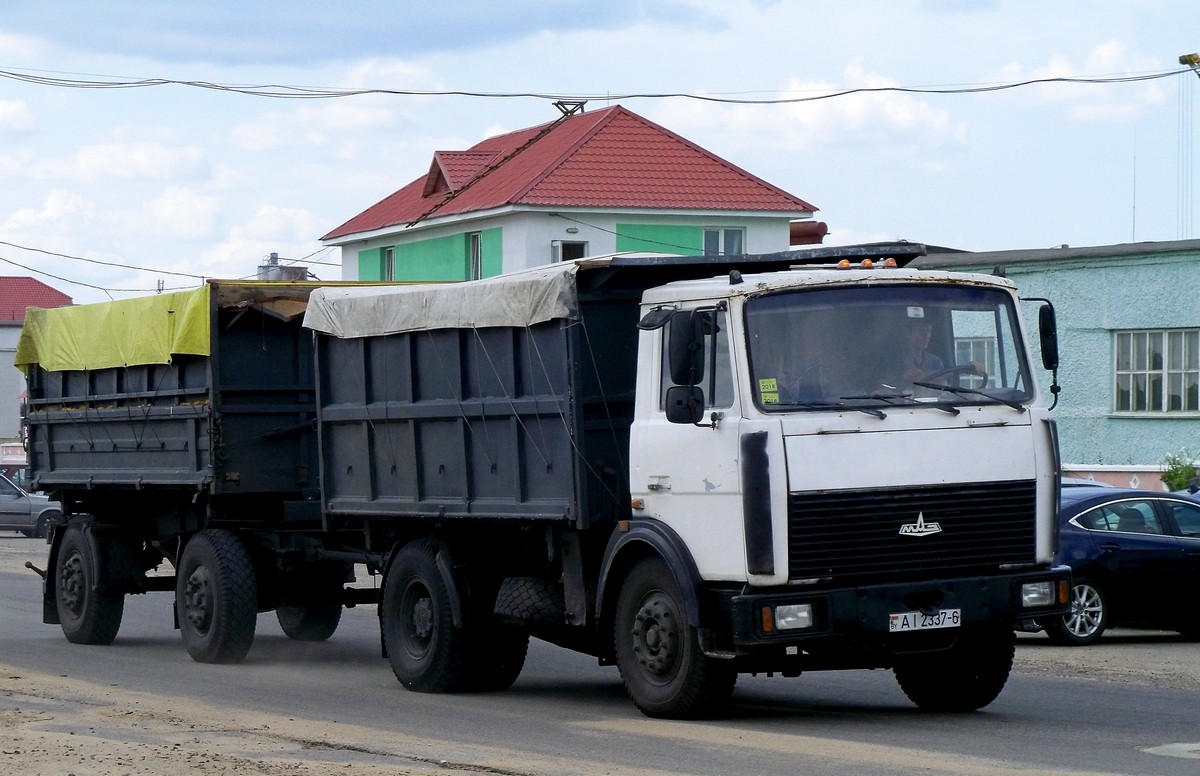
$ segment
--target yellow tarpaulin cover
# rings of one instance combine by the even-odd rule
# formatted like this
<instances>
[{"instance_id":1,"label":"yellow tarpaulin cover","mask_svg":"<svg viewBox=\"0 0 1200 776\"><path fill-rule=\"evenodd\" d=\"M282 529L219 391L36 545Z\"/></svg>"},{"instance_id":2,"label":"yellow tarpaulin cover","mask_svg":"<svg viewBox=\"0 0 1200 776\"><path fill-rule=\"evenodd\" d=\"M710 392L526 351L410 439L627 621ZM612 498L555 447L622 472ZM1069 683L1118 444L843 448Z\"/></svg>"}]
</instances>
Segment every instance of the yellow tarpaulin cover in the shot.
<instances>
[{"instance_id":1,"label":"yellow tarpaulin cover","mask_svg":"<svg viewBox=\"0 0 1200 776\"><path fill-rule=\"evenodd\" d=\"M209 309L210 287L206 285L194 290L116 301L50 309L30 308L27 312L15 359L16 365L26 372L32 363L51 371L104 369L112 367L170 363L174 354L210 355Z\"/></svg>"}]
</instances>

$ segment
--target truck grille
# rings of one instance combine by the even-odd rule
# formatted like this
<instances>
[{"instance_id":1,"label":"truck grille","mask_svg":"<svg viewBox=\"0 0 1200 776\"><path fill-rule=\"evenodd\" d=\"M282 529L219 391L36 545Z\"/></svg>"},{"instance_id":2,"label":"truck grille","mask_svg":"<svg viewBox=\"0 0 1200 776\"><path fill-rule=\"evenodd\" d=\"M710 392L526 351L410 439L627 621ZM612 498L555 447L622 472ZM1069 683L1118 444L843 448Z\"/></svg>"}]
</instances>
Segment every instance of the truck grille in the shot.
<instances>
[{"instance_id":1,"label":"truck grille","mask_svg":"<svg viewBox=\"0 0 1200 776\"><path fill-rule=\"evenodd\" d=\"M839 583L869 584L887 581L953 576L968 576L996 569L999 564L1033 562L1036 554L1036 481L1021 481L852 491L792 493L789 497L789 579L836 578ZM917 524L920 514L927 532L921 535L912 526L902 535L901 526ZM941 531L932 532L933 522Z\"/></svg>"}]
</instances>

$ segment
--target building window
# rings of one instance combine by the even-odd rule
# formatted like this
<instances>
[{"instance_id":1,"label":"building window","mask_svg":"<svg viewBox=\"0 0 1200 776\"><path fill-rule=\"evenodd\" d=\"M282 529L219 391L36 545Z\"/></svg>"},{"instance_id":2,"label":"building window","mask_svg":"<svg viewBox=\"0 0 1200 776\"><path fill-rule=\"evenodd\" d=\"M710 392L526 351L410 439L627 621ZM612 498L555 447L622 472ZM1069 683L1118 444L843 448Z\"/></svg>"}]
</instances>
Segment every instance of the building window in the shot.
<instances>
[{"instance_id":1,"label":"building window","mask_svg":"<svg viewBox=\"0 0 1200 776\"><path fill-rule=\"evenodd\" d=\"M551 246L551 262L569 261L583 258L588 255L588 243L585 241L567 241L553 240Z\"/></svg>"},{"instance_id":2,"label":"building window","mask_svg":"<svg viewBox=\"0 0 1200 776\"><path fill-rule=\"evenodd\" d=\"M472 232L468 234L469 256L470 265L469 270L469 280L477 280L482 278L482 232Z\"/></svg>"},{"instance_id":3,"label":"building window","mask_svg":"<svg viewBox=\"0 0 1200 776\"><path fill-rule=\"evenodd\" d=\"M384 249L384 256L383 279L387 281L395 281L395 267L394 248L389 247Z\"/></svg>"},{"instance_id":4,"label":"building window","mask_svg":"<svg viewBox=\"0 0 1200 776\"><path fill-rule=\"evenodd\" d=\"M989 375L997 374L996 349L996 340L991 338L982 338L968 337L955 339L955 364L968 364L973 363L983 365L984 369ZM961 385L968 388L979 389L984 387L984 377L963 374L961 378Z\"/></svg>"},{"instance_id":5,"label":"building window","mask_svg":"<svg viewBox=\"0 0 1200 776\"><path fill-rule=\"evenodd\" d=\"M1119 412L1200 412L1200 328L1174 330L1116 331L1114 339L1115 410Z\"/></svg>"},{"instance_id":6,"label":"building window","mask_svg":"<svg viewBox=\"0 0 1200 776\"><path fill-rule=\"evenodd\" d=\"M744 228L726 228L724 229L705 229L703 236L703 249L704 255L731 255L744 253Z\"/></svg>"}]
</instances>

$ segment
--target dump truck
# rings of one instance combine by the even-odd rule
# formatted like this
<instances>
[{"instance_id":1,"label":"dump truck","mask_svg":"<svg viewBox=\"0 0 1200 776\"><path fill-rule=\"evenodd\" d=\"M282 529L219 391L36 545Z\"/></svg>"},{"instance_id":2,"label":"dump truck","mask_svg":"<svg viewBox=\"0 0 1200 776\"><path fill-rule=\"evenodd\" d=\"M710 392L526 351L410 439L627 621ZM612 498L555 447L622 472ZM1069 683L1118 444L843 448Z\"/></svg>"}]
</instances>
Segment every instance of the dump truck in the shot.
<instances>
[{"instance_id":1,"label":"dump truck","mask_svg":"<svg viewBox=\"0 0 1200 776\"><path fill-rule=\"evenodd\" d=\"M917 270L905 266L924 246L901 243L739 256L613 256L578 260L466 283L402 285L211 282L194 292L31 313L17 356L29 380L28 434L31 478L63 503L63 517L51 526L42 612L74 642L103 645L117 638L125 595L173 591L177 626L190 656L205 663L238 662L249 652L259 613L273 610L289 638L318 641L334 636L344 606L377 605L383 651L401 685L422 692L496 691L517 681L534 637L614 663L635 706L651 717L691 718L721 713L742 673L794 676L817 670L890 668L907 696L921 708L964 712L986 706L1001 692L1012 666L1017 624L1066 611L1070 570L1053 566L1058 460L1055 427L1036 381L1015 287L1005 277ZM1058 368L1052 307L1038 314L1042 366ZM913 375L908 328L923 328L926 371ZM379 584L350 584L362 572Z\"/></svg>"}]
</instances>

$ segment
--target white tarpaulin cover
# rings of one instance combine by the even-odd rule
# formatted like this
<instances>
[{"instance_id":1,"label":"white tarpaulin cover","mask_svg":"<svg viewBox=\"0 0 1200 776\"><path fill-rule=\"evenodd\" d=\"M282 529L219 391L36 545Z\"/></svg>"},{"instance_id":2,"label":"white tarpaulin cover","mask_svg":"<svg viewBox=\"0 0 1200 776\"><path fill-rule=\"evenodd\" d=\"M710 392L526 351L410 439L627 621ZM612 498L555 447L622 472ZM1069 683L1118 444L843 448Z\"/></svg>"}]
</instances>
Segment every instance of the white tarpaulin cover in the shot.
<instances>
[{"instance_id":1,"label":"white tarpaulin cover","mask_svg":"<svg viewBox=\"0 0 1200 776\"><path fill-rule=\"evenodd\" d=\"M565 262L481 280L458 283L388 286L319 288L311 294L303 325L307 328L342 338L364 337L443 328L474 328L508 326L526 326L554 319L572 319L577 317L578 299L575 277L579 263Z\"/></svg>"}]
</instances>

